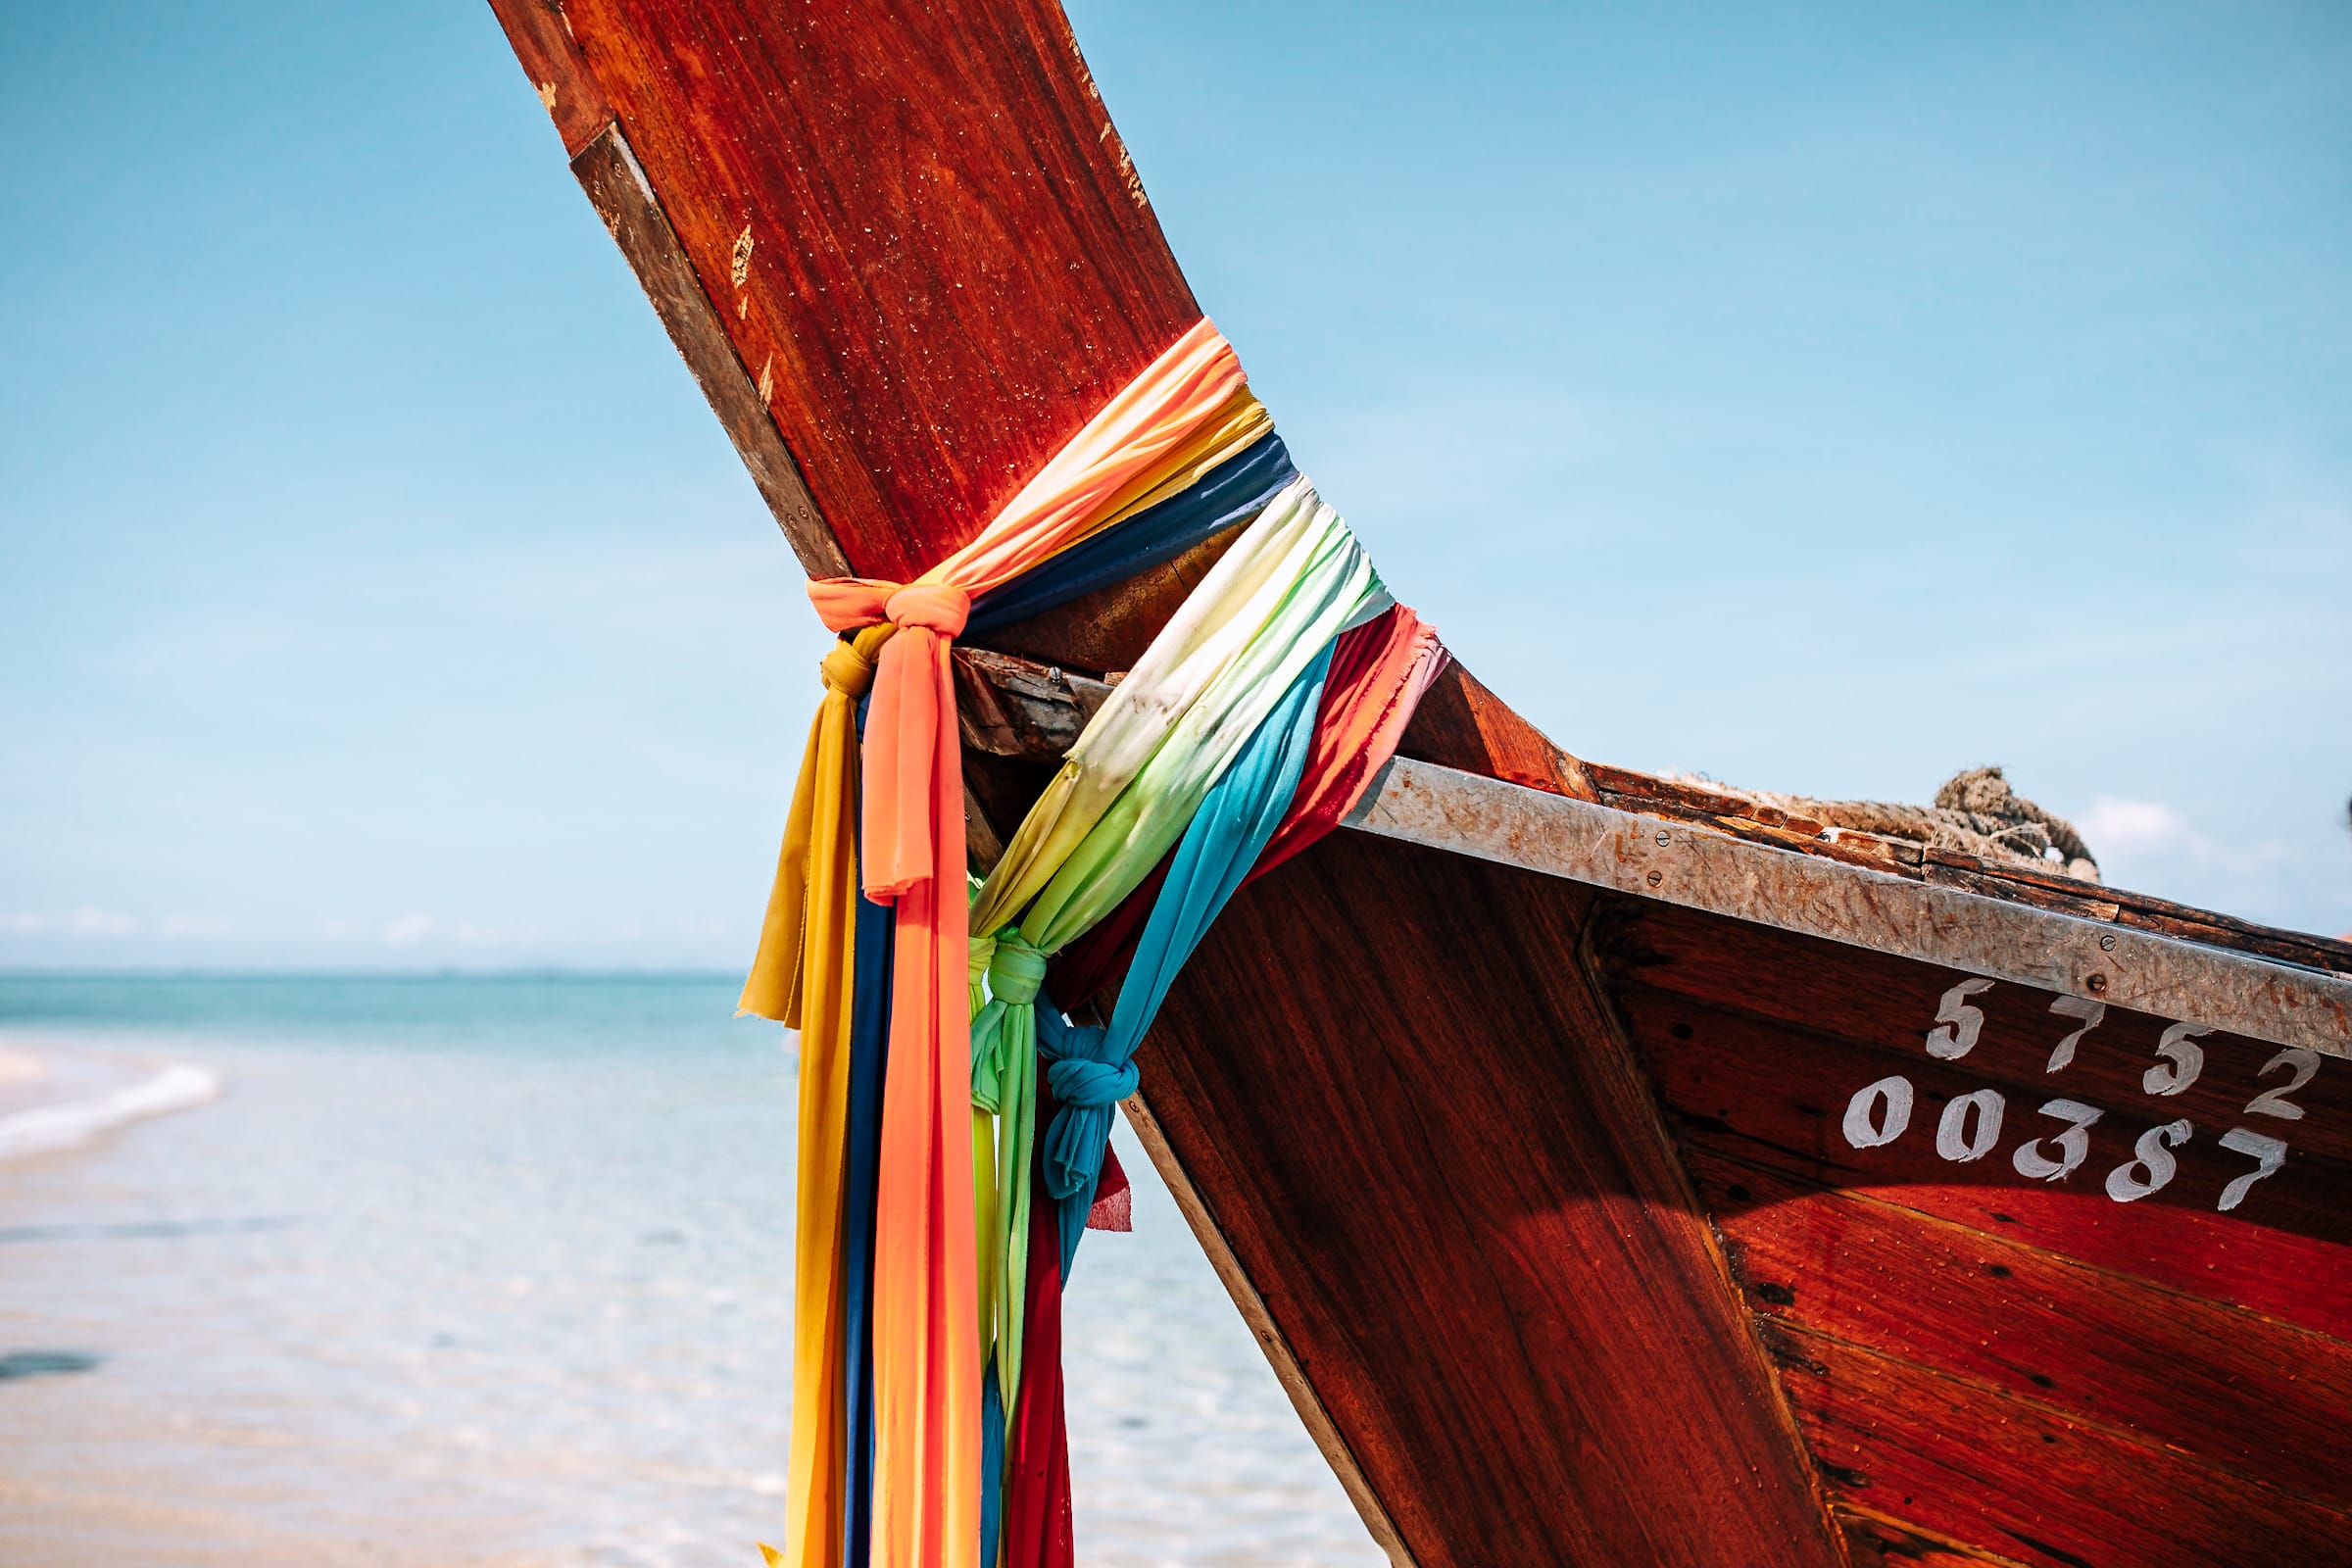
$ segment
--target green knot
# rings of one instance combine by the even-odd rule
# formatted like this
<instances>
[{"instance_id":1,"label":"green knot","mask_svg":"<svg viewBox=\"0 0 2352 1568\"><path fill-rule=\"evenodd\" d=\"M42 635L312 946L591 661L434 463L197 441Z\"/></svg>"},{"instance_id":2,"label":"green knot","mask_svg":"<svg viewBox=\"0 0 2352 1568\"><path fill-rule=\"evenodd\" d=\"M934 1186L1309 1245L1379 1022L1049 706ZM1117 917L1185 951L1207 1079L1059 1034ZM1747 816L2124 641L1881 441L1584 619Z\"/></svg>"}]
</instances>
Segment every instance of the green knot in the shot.
<instances>
[{"instance_id":1,"label":"green knot","mask_svg":"<svg viewBox=\"0 0 2352 1568\"><path fill-rule=\"evenodd\" d=\"M987 965L990 996L1009 1005L1034 1004L1048 969L1048 955L1015 933L1007 931L994 938L994 953Z\"/></svg>"},{"instance_id":2,"label":"green knot","mask_svg":"<svg viewBox=\"0 0 2352 1568\"><path fill-rule=\"evenodd\" d=\"M974 936L969 939L967 961L967 981L976 994L990 972L998 945L998 937Z\"/></svg>"}]
</instances>

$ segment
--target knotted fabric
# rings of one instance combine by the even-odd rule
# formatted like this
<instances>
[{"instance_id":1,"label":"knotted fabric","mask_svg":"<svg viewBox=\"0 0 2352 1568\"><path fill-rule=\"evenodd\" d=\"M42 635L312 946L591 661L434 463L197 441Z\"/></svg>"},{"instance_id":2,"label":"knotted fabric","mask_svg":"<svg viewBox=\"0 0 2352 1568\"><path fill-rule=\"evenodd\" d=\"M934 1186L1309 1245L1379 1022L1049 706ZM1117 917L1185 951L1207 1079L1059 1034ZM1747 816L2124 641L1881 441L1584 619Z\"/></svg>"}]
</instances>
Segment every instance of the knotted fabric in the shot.
<instances>
[{"instance_id":1,"label":"knotted fabric","mask_svg":"<svg viewBox=\"0 0 2352 1568\"><path fill-rule=\"evenodd\" d=\"M832 630L879 634L860 772L831 754L796 797L793 816L810 845L851 846L852 795L861 792L864 895L895 906L890 1036L877 1178L871 1309L876 1457L870 1559L880 1568L973 1568L981 1545L981 1353L977 1330L976 1209L970 1083L962 789L949 658L975 596L1005 583L1104 527L1125 508L1149 505L1178 466L1204 470L1263 433L1232 347L1204 320L1196 324L1080 429L971 541L909 585L850 577L811 584L810 599ZM777 949L808 954L802 969L812 977L820 956L845 989L851 956L851 910L830 897L774 931ZM809 1438L794 1437L793 1495L838 1485L839 1385L828 1416L811 1412ZM793 1520L789 1561L826 1565L836 1558L838 1496ZM825 1316L839 1297L839 1280L799 1297L803 1318Z\"/></svg>"},{"instance_id":2,"label":"knotted fabric","mask_svg":"<svg viewBox=\"0 0 2352 1568\"><path fill-rule=\"evenodd\" d=\"M992 1298L983 1310L983 1353L992 1353L1000 1389L1016 1389L1020 1370L1037 1079L1033 1006L1046 971L1046 955L1009 930L994 939L975 939L973 953L986 952L987 995L970 1022L972 1103L982 1112L997 1117L998 1145L994 1175L995 1209L981 1224L982 1274L993 1281Z\"/></svg>"}]
</instances>

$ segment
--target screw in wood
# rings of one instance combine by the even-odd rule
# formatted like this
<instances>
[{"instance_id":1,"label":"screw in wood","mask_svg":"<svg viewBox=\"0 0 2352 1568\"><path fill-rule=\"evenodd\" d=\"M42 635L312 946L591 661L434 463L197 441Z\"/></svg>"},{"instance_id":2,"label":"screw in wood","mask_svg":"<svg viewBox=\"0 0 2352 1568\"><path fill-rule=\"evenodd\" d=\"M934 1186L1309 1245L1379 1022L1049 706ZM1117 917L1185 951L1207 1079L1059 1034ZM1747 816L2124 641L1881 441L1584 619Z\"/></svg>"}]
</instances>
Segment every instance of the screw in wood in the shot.
<instances>
[{"instance_id":1,"label":"screw in wood","mask_svg":"<svg viewBox=\"0 0 2352 1568\"><path fill-rule=\"evenodd\" d=\"M2087 977L2086 984L2087 989L2095 995L2103 995L2107 987L2107 979L2103 973L2093 973Z\"/></svg>"},{"instance_id":2,"label":"screw in wood","mask_svg":"<svg viewBox=\"0 0 2352 1568\"><path fill-rule=\"evenodd\" d=\"M2112 952L2117 942L2114 934L2102 934L2099 939L2098 944L2102 951Z\"/></svg>"},{"instance_id":3,"label":"screw in wood","mask_svg":"<svg viewBox=\"0 0 2352 1568\"><path fill-rule=\"evenodd\" d=\"M1658 887L1662 882L1662 872L1652 869L1647 875L1647 882L1650 887Z\"/></svg>"}]
</instances>

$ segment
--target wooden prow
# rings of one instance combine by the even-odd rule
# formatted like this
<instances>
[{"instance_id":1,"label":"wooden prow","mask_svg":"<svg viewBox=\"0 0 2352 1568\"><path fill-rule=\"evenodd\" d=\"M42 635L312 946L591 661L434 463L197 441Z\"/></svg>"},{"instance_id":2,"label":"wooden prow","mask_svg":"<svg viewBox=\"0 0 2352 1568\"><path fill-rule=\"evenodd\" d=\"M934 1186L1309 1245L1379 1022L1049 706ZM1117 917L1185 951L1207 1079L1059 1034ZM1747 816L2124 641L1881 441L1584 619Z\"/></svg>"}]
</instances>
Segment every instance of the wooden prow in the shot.
<instances>
[{"instance_id":1,"label":"wooden prow","mask_svg":"<svg viewBox=\"0 0 2352 1568\"><path fill-rule=\"evenodd\" d=\"M1836 1259L1848 1228L1863 1226L1921 1270L1999 1245L1986 1312L2014 1309L2057 1335L2088 1313L2035 1315L2008 1280L2099 1277L2141 1322L2175 1295L2244 1336L2246 1360L2214 1370L2197 1395L2294 1361L2309 1381L2277 1394L2301 1434L2352 1409L2352 1327L2329 1316L2344 1250L2310 1192L2257 1229L2197 1209L2199 1246L2123 1275L2188 1191L2082 1222L2041 1188L1922 1185L1914 1165L1842 1166L1821 1154L1824 1097L1900 1065L1933 1096L1969 1082L1918 1056L1918 1007L1953 982L1939 964L1647 900L1642 891L1529 870L1535 855L1465 855L1346 831L1242 891L1177 984L1142 1059L1150 1149L1315 1436L1392 1558L1429 1568L1555 1563L1827 1568L1849 1559L2068 1565L2112 1538L2151 1564L2222 1560L2249 1540L2280 1561L2314 1561L2340 1510L2303 1469L2285 1492L2231 1444L2140 1403L2148 1433L2050 1416L2057 1394L1955 1349L1973 1321L1951 1308L1933 1337L1778 1281L1790 1259ZM808 571L906 579L965 541L1088 416L1200 315L1053 0L817 7L759 0L492 0L571 161ZM1073 708L1139 654L1218 548L1216 543L966 653L968 795L980 856L1034 793L1065 720L979 703L990 655L1050 662ZM1605 811L1694 822L1858 878L1873 857L1693 790L1580 762L1456 667L1423 701L1402 755ZM1883 868L1916 894L1955 885L2032 915L2093 901L2110 923L2352 973L2352 951L2011 868L1891 858ZM2110 1494L2050 1480L2145 1451L2146 1474L2209 1499L2171 1544L2136 1483ZM2335 1152L2311 1152L2312 1193L2339 1192ZM2035 996L2013 984L2016 1018L2039 1019ZM1896 1281L1932 1301L1934 1274ZM2032 1238L1986 1231L2024 1216Z\"/></svg>"},{"instance_id":2,"label":"wooden prow","mask_svg":"<svg viewBox=\"0 0 2352 1568\"><path fill-rule=\"evenodd\" d=\"M844 562L861 574L905 579L963 542L1085 417L1200 315L1051 0L861 10L612 0L497 0L512 40L615 234L660 216L709 306L678 302L661 243L624 247L746 457L767 450L739 394L750 380ZM1240 1106L1170 1060L1215 1043L1276 1049L1281 1032L1231 1015L1200 987L1181 987L1151 1049L1152 1103L1197 1189L1411 1556L1426 1567L1558 1559L1819 1565L1839 1559L1788 1411L1632 1058L1605 1023L1605 1007L1575 973L1514 974L1477 995L1448 960L1411 942L1387 956L1404 1037L1439 1038L1483 1013L1519 1043L1589 1061L1610 1092L1582 1097L1569 1120L1617 1152L1602 1161L1565 1138L1543 1095L1432 1142L1414 1103L1341 1095L1383 1120L1356 1133L1399 1143L1378 1162L1450 1169L1452 1256L1490 1278L1506 1250L1515 1275L1492 1331L1432 1333L1417 1320L1443 1283L1327 1272L1339 1295L1313 1300L1271 1229L1235 1222L1261 1195L1215 1174L1249 1158ZM1574 764L1459 676L1433 704L1447 761L1574 783ZM1310 958L1285 921L1227 995L1294 990L1285 1018L1328 1038ZM1183 596L1182 574L1163 567L1071 662L1117 669ZM1482 1396L1499 1436L1435 1440L1451 1417L1396 1375L1399 1356ZM1401 1260L1426 1248L1428 1214L1372 1201L1379 1222L1355 1244ZM1384 892L1334 866L1333 906L1382 925ZM615 220L613 164L641 169L652 207ZM1282 1203L1295 1214L1343 1200L1305 1167ZM829 554L771 490L780 520L812 569L832 569ZM1479 1189L1501 1171L1515 1192L1546 1194L1540 1215ZM1560 1434L1611 1455L1601 1468L1566 1463ZM1530 1365L1525 1334L1567 1353L1556 1365ZM1345 1136L1338 1122L1305 1117L1302 1144Z\"/></svg>"}]
</instances>

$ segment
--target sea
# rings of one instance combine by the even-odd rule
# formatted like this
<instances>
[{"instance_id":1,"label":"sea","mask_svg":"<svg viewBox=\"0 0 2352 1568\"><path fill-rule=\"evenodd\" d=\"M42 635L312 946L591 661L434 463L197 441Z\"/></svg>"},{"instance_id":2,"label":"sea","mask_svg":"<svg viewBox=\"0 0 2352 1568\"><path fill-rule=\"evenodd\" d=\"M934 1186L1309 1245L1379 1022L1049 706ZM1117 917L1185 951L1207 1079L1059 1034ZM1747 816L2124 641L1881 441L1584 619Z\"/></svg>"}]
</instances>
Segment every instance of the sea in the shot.
<instances>
[{"instance_id":1,"label":"sea","mask_svg":"<svg viewBox=\"0 0 2352 1568\"><path fill-rule=\"evenodd\" d=\"M731 1017L736 983L725 977L564 975L480 977L0 976L0 1562L19 1568L80 1565L755 1568L782 1528L789 1411L795 1073L792 1036L772 1024ZM1383 1562L1168 1196L1122 1126L1120 1155L1137 1182L1134 1234L1090 1234L1068 1291L1066 1361L1079 1562L1092 1565L1376 1565Z\"/></svg>"}]
</instances>

